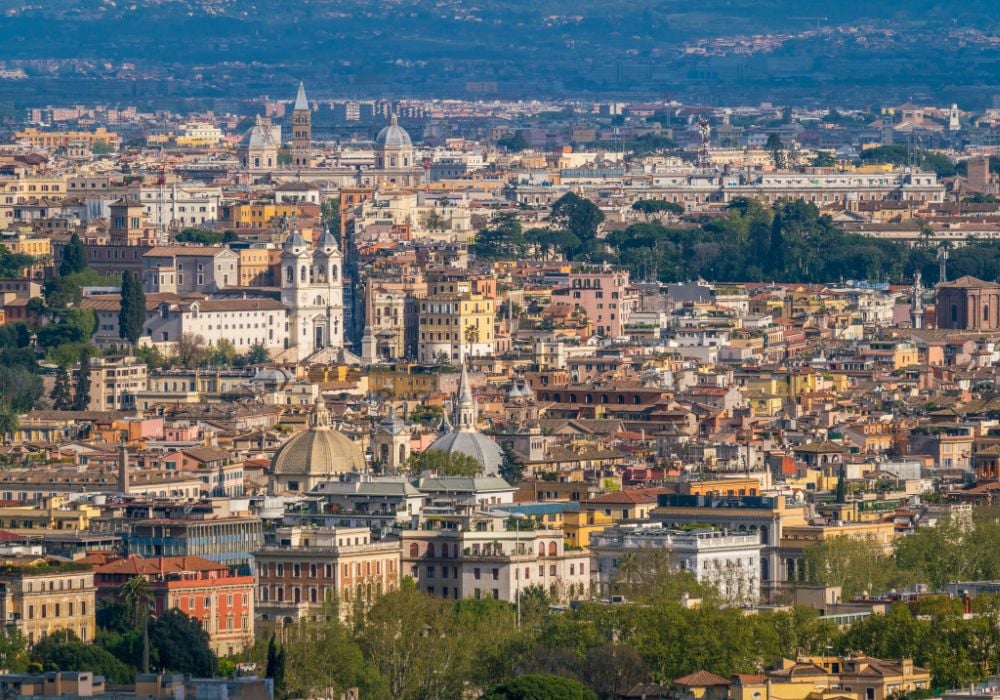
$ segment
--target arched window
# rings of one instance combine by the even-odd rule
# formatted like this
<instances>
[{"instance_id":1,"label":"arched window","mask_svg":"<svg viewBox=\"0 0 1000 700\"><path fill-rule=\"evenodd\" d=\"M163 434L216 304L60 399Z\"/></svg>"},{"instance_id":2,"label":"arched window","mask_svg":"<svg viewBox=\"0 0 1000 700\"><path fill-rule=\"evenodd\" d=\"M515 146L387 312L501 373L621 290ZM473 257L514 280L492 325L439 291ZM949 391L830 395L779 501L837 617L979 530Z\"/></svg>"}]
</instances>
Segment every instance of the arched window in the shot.
<instances>
[{"instance_id":1,"label":"arched window","mask_svg":"<svg viewBox=\"0 0 1000 700\"><path fill-rule=\"evenodd\" d=\"M411 543L409 551L411 558L416 558L419 554L419 548L417 543Z\"/></svg>"},{"instance_id":2,"label":"arched window","mask_svg":"<svg viewBox=\"0 0 1000 700\"><path fill-rule=\"evenodd\" d=\"M543 542L539 542L538 547L538 554L541 558L545 556L545 545Z\"/></svg>"},{"instance_id":3,"label":"arched window","mask_svg":"<svg viewBox=\"0 0 1000 700\"><path fill-rule=\"evenodd\" d=\"M548 546L548 550L549 556L557 556L557 544L555 541L551 541Z\"/></svg>"},{"instance_id":4,"label":"arched window","mask_svg":"<svg viewBox=\"0 0 1000 700\"><path fill-rule=\"evenodd\" d=\"M286 269L286 282L290 283L294 283L294 270L293 266L288 266Z\"/></svg>"},{"instance_id":5,"label":"arched window","mask_svg":"<svg viewBox=\"0 0 1000 700\"><path fill-rule=\"evenodd\" d=\"M307 278L307 268L304 264L302 267L301 265L300 276L300 280L305 281Z\"/></svg>"},{"instance_id":6,"label":"arched window","mask_svg":"<svg viewBox=\"0 0 1000 700\"><path fill-rule=\"evenodd\" d=\"M433 542L427 544L426 554L428 557L432 557L436 556L435 550L435 546Z\"/></svg>"},{"instance_id":7,"label":"arched window","mask_svg":"<svg viewBox=\"0 0 1000 700\"><path fill-rule=\"evenodd\" d=\"M336 281L338 278L338 267L334 264L330 269L330 281Z\"/></svg>"}]
</instances>

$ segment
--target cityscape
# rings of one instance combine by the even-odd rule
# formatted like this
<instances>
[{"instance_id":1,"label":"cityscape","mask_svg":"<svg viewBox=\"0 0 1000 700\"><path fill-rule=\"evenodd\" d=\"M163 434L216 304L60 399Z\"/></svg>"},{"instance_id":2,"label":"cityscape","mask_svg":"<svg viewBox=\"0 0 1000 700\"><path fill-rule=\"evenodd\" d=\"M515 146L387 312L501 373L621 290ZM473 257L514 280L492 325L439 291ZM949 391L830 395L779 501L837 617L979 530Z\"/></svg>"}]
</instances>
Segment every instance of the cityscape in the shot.
<instances>
[{"instance_id":1,"label":"cityscape","mask_svg":"<svg viewBox=\"0 0 1000 700\"><path fill-rule=\"evenodd\" d=\"M3 698L323 700L1000 700L1000 27L991 2L949 8L924 0L901 9L768 3L514 3L222 0L55 1L2 7L10 44L0 58L0 680Z\"/></svg>"}]
</instances>

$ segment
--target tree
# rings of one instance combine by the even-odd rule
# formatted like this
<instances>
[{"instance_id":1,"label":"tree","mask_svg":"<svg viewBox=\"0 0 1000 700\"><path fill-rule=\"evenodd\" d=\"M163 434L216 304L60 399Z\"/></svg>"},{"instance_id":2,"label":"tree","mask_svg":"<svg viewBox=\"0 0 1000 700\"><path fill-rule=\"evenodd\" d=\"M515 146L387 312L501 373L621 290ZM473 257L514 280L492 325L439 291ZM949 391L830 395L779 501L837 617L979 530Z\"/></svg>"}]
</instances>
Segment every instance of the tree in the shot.
<instances>
[{"instance_id":1,"label":"tree","mask_svg":"<svg viewBox=\"0 0 1000 700\"><path fill-rule=\"evenodd\" d=\"M330 231L339 237L340 231L340 202L339 198L328 198L321 204L320 215L323 228Z\"/></svg>"},{"instance_id":2,"label":"tree","mask_svg":"<svg viewBox=\"0 0 1000 700\"><path fill-rule=\"evenodd\" d=\"M531 148L531 145L525 136L523 130L518 130L512 134L498 139L497 146L510 152L519 152Z\"/></svg>"},{"instance_id":3,"label":"tree","mask_svg":"<svg viewBox=\"0 0 1000 700\"><path fill-rule=\"evenodd\" d=\"M224 234L213 230L191 227L180 230L175 237L178 242L189 242L204 245L218 245L224 242L225 238Z\"/></svg>"},{"instance_id":4,"label":"tree","mask_svg":"<svg viewBox=\"0 0 1000 700\"><path fill-rule=\"evenodd\" d=\"M277 673L281 678L281 691L284 696L298 698L339 697L350 688L358 687L361 697L386 697L387 693L385 681L365 659L360 647L339 617L336 601L328 601L318 619L302 620L283 629L284 644L274 654L275 664L288 664ZM335 664L330 663L330 659L337 659Z\"/></svg>"},{"instance_id":5,"label":"tree","mask_svg":"<svg viewBox=\"0 0 1000 700\"><path fill-rule=\"evenodd\" d=\"M480 230L476 235L474 248L477 258L504 258L509 259L523 257L527 246L527 241L522 227L516 216L510 213L504 213L499 215L486 227Z\"/></svg>"},{"instance_id":6,"label":"tree","mask_svg":"<svg viewBox=\"0 0 1000 700\"><path fill-rule=\"evenodd\" d=\"M166 611L149 625L150 646L156 651L158 664L161 669L201 677L210 677L215 674L218 661L211 648L208 634L198 620L189 616L177 608L173 608Z\"/></svg>"},{"instance_id":7,"label":"tree","mask_svg":"<svg viewBox=\"0 0 1000 700\"><path fill-rule=\"evenodd\" d=\"M127 339L133 348L143 333L146 316L146 300L143 286L138 277L129 271L125 271L122 278L121 295L121 305L119 315L119 327L120 337Z\"/></svg>"},{"instance_id":8,"label":"tree","mask_svg":"<svg viewBox=\"0 0 1000 700\"><path fill-rule=\"evenodd\" d=\"M653 550L627 551L620 559L611 583L611 593L622 595L629 601L646 602L679 601L685 594L695 598L719 600L719 592L710 584L702 583L690 571L675 571L668 555L661 551Z\"/></svg>"},{"instance_id":9,"label":"tree","mask_svg":"<svg viewBox=\"0 0 1000 700\"><path fill-rule=\"evenodd\" d=\"M82 351L80 358L80 364L78 369L73 401L73 410L82 411L87 410L90 402L91 373L91 355L89 346Z\"/></svg>"},{"instance_id":10,"label":"tree","mask_svg":"<svg viewBox=\"0 0 1000 700\"><path fill-rule=\"evenodd\" d=\"M408 467L411 473L418 474L430 471L443 476L476 476L482 474L483 468L475 458L458 452L446 452L442 450L431 449L411 455Z\"/></svg>"},{"instance_id":11,"label":"tree","mask_svg":"<svg viewBox=\"0 0 1000 700\"><path fill-rule=\"evenodd\" d=\"M410 584L382 596L368 609L362 611L355 624L357 640L365 656L388 684L386 696L403 700L447 700L464 696L476 651L476 633L487 631L461 625L453 605L447 601L425 595Z\"/></svg>"},{"instance_id":12,"label":"tree","mask_svg":"<svg viewBox=\"0 0 1000 700\"><path fill-rule=\"evenodd\" d=\"M213 365L220 366L232 366L237 359L238 354L233 343L227 339L223 338L213 345L209 346L208 357L208 362Z\"/></svg>"},{"instance_id":13,"label":"tree","mask_svg":"<svg viewBox=\"0 0 1000 700\"><path fill-rule=\"evenodd\" d=\"M16 433L19 429L19 414L8 404L4 403L0 403L0 437L5 441Z\"/></svg>"},{"instance_id":14,"label":"tree","mask_svg":"<svg viewBox=\"0 0 1000 700\"><path fill-rule=\"evenodd\" d=\"M69 373L65 366L60 366L57 372L56 379L53 390L50 396L54 410L72 410L73 402Z\"/></svg>"},{"instance_id":15,"label":"tree","mask_svg":"<svg viewBox=\"0 0 1000 700\"><path fill-rule=\"evenodd\" d=\"M134 676L127 666L103 648L82 642L72 631L65 630L43 638L36 643L31 652L31 658L42 666L44 671L89 671L105 677L109 682L120 684L131 682Z\"/></svg>"},{"instance_id":16,"label":"tree","mask_svg":"<svg viewBox=\"0 0 1000 700\"><path fill-rule=\"evenodd\" d=\"M521 481L525 467L522 458L507 444L501 446L503 457L503 461L499 470L500 476L511 485L515 485Z\"/></svg>"},{"instance_id":17,"label":"tree","mask_svg":"<svg viewBox=\"0 0 1000 700\"><path fill-rule=\"evenodd\" d=\"M559 676L535 674L521 676L498 686L480 696L480 700L597 700L597 695L577 681Z\"/></svg>"},{"instance_id":18,"label":"tree","mask_svg":"<svg viewBox=\"0 0 1000 700\"><path fill-rule=\"evenodd\" d=\"M898 571L891 556L885 552L884 546L872 538L856 538L840 536L817 543L805 550L805 570L811 583L829 586L841 586L844 600L853 598L865 593L875 596L908 582L908 576Z\"/></svg>"},{"instance_id":19,"label":"tree","mask_svg":"<svg viewBox=\"0 0 1000 700\"><path fill-rule=\"evenodd\" d=\"M580 242L579 250L568 251L571 257L593 253L598 229L605 218L603 212L590 200L569 192L563 196L551 206L550 219L560 227L568 231L576 237Z\"/></svg>"},{"instance_id":20,"label":"tree","mask_svg":"<svg viewBox=\"0 0 1000 700\"><path fill-rule=\"evenodd\" d=\"M63 277L77 273L83 272L87 267L86 253L82 242L78 234L73 233L68 243L63 251L63 254L59 269L59 275Z\"/></svg>"},{"instance_id":21,"label":"tree","mask_svg":"<svg viewBox=\"0 0 1000 700\"><path fill-rule=\"evenodd\" d=\"M114 146L103 140L95 140L91 146L91 150L94 155L105 155L115 153L116 150Z\"/></svg>"},{"instance_id":22,"label":"tree","mask_svg":"<svg viewBox=\"0 0 1000 700\"><path fill-rule=\"evenodd\" d=\"M27 642L24 636L15 626L5 626L0 631L0 667L10 672L22 672L26 667L26 660Z\"/></svg>"},{"instance_id":23,"label":"tree","mask_svg":"<svg viewBox=\"0 0 1000 700\"><path fill-rule=\"evenodd\" d=\"M608 643L589 650L581 669L581 681L601 698L619 698L640 683L649 682L649 671L644 659L628 645Z\"/></svg>"},{"instance_id":24,"label":"tree","mask_svg":"<svg viewBox=\"0 0 1000 700\"><path fill-rule=\"evenodd\" d=\"M241 358L241 363L245 365L257 365L267 363L270 359L269 353L265 347L259 343L255 343Z\"/></svg>"},{"instance_id":25,"label":"tree","mask_svg":"<svg viewBox=\"0 0 1000 700\"><path fill-rule=\"evenodd\" d=\"M684 207L677 203L662 199L637 199L632 206L633 211L643 214L647 222L654 215L666 212L678 216L684 213Z\"/></svg>"},{"instance_id":26,"label":"tree","mask_svg":"<svg viewBox=\"0 0 1000 700\"><path fill-rule=\"evenodd\" d=\"M784 145L780 137L777 133L771 133L768 137L765 148L771 152L774 166L779 169L784 168L786 164L784 149Z\"/></svg>"},{"instance_id":27,"label":"tree","mask_svg":"<svg viewBox=\"0 0 1000 700\"><path fill-rule=\"evenodd\" d=\"M26 413L31 410L44 391L41 378L30 369L24 366L5 366L0 366L0 400L14 415Z\"/></svg>"},{"instance_id":28,"label":"tree","mask_svg":"<svg viewBox=\"0 0 1000 700\"><path fill-rule=\"evenodd\" d=\"M203 337L199 335L188 333L184 333L178 341L176 347L176 358L178 363L182 366L188 369L193 369L204 364L208 358L208 352L205 346L205 341Z\"/></svg>"},{"instance_id":29,"label":"tree","mask_svg":"<svg viewBox=\"0 0 1000 700\"><path fill-rule=\"evenodd\" d=\"M0 277L7 278L21 276L24 269L34 264L35 260L32 256L20 253L12 253L4 246L0 244Z\"/></svg>"},{"instance_id":30,"label":"tree","mask_svg":"<svg viewBox=\"0 0 1000 700\"><path fill-rule=\"evenodd\" d=\"M141 628L143 639L142 668L144 673L149 673L150 655L150 646L149 623L150 609L154 601L154 597L151 585L145 577L138 575L131 578L122 586L121 595L131 613L133 626L137 629Z\"/></svg>"},{"instance_id":31,"label":"tree","mask_svg":"<svg viewBox=\"0 0 1000 700\"><path fill-rule=\"evenodd\" d=\"M810 165L813 167L832 167L837 164L837 160L834 154L828 151L817 151L810 160Z\"/></svg>"},{"instance_id":32,"label":"tree","mask_svg":"<svg viewBox=\"0 0 1000 700\"><path fill-rule=\"evenodd\" d=\"M836 487L835 502L841 504L846 503L847 488L846 469L845 465L842 464L838 474L838 479Z\"/></svg>"},{"instance_id":33,"label":"tree","mask_svg":"<svg viewBox=\"0 0 1000 700\"><path fill-rule=\"evenodd\" d=\"M427 216L424 222L425 228L430 231L444 231L447 227L447 220L435 210L432 210Z\"/></svg>"}]
</instances>

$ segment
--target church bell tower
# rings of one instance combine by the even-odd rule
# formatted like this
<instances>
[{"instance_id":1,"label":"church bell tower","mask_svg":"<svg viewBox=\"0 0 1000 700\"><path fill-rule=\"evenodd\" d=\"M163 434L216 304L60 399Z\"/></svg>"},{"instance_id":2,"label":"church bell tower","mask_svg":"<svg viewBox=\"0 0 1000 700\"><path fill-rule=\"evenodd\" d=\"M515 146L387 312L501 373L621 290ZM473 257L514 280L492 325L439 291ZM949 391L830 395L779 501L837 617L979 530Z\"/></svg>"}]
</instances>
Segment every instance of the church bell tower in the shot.
<instances>
[{"instance_id":1,"label":"church bell tower","mask_svg":"<svg viewBox=\"0 0 1000 700\"><path fill-rule=\"evenodd\" d=\"M300 82L292 114L292 126L291 153L294 166L298 168L309 167L311 160L311 148L312 144L311 131L311 113L303 82Z\"/></svg>"}]
</instances>

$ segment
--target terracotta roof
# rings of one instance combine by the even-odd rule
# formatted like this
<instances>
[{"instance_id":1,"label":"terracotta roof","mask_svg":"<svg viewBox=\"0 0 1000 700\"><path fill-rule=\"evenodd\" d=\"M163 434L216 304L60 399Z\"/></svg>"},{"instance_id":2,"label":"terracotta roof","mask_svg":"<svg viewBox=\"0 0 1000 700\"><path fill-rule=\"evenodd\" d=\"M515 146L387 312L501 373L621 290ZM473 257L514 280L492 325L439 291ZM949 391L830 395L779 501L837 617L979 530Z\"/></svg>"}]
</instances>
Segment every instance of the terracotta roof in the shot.
<instances>
[{"instance_id":1,"label":"terracotta roof","mask_svg":"<svg viewBox=\"0 0 1000 700\"><path fill-rule=\"evenodd\" d=\"M584 503L615 504L655 504L657 501L657 495L661 493L666 493L669 491L664 488L653 488L649 489L628 489L617 492L607 493L588 500Z\"/></svg>"},{"instance_id":2,"label":"terracotta roof","mask_svg":"<svg viewBox=\"0 0 1000 700\"><path fill-rule=\"evenodd\" d=\"M939 288L988 288L998 286L996 282L988 282L970 275L964 275L954 280L940 283L936 286Z\"/></svg>"},{"instance_id":3,"label":"terracotta roof","mask_svg":"<svg viewBox=\"0 0 1000 700\"><path fill-rule=\"evenodd\" d=\"M727 686L732 685L730 681L706 670L701 670L674 680L673 684L686 687L698 687Z\"/></svg>"},{"instance_id":4,"label":"terracotta roof","mask_svg":"<svg viewBox=\"0 0 1000 700\"><path fill-rule=\"evenodd\" d=\"M199 557L193 556L161 557L147 559L136 555L132 555L124 559L120 559L95 568L95 572L100 574L151 575L189 571L228 571L227 566Z\"/></svg>"}]
</instances>

